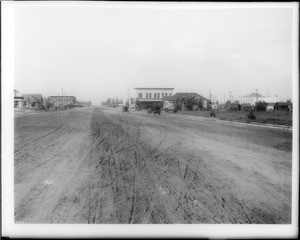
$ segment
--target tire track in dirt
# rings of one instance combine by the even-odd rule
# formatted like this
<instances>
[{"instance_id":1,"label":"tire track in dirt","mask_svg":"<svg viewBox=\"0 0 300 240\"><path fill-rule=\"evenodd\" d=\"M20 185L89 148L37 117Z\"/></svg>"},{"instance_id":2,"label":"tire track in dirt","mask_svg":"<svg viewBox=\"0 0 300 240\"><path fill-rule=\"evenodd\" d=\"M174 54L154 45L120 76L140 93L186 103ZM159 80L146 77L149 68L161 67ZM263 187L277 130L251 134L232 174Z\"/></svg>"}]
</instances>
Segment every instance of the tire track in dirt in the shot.
<instances>
[{"instance_id":1,"label":"tire track in dirt","mask_svg":"<svg viewBox=\"0 0 300 240\"><path fill-rule=\"evenodd\" d=\"M170 178L169 182L170 186L162 184L162 191L169 193L173 193L174 205L177 200L182 198L190 203L181 204L184 208L183 212L187 212L189 220L187 221L209 223L260 223L289 222L288 214L289 210L288 205L283 206L286 211L286 216L280 215L281 212L270 206L278 204L272 198L273 203L268 206L268 202L264 202L264 198L260 197L260 203L248 193L244 198L242 194L236 195L236 190L230 186L238 184L231 174L238 174L240 179L245 179L250 188L254 187L258 189L257 194L261 191L268 192L268 197L276 195L276 191L277 187L265 175L258 175L241 165L237 162L227 161L226 156L235 150L230 148L228 153L224 154L224 159L220 158L216 161L214 151L219 149L213 148L210 152L203 144L203 152L199 151L199 146L197 146L197 155L192 157L191 163L186 163L189 157L185 155L187 150L190 151L194 148L192 143L188 141L192 141L199 138L196 134L201 131L197 130L192 134L187 126L181 127L176 125L176 132L189 137L182 146L186 146L181 155L180 152L171 153L176 147L177 143L169 144L169 149L165 143L161 150L165 154L161 154L159 158L162 162L162 156L170 154L171 156L175 154L176 156L172 161L178 161L178 171L175 171L173 167L167 171L167 175L166 179ZM139 114L139 120L143 122L143 126L161 128L168 129L172 132L166 124L157 117L157 125L153 125L153 121ZM186 183L186 188L177 192L173 190L172 184L176 187L174 184L174 177L178 176L177 181ZM252 155L242 155L237 148L236 152L241 159L246 158L257 161ZM150 165L152 166L156 164L159 167L153 172L157 172L162 168L169 165L167 163L161 164L157 163ZM202 159L199 168L194 168L203 155L209 159ZM135 116L128 115L120 115L133 121ZM188 184L188 176L196 176L192 182ZM206 139L209 145L217 143L211 139ZM269 168L275 164L266 162L266 167ZM194 216L188 213L189 212L198 212L198 216ZM159 140L155 139L154 143L150 146L155 147L155 142L160 144ZM152 139L150 133L143 139ZM283 192L278 192L278 197L282 196ZM218 145L224 144L222 139ZM169 134L166 141L170 142ZM156 137L155 130L152 136ZM291 199L287 195L285 199ZM186 195L181 192L187 191ZM186 168L189 164L192 167ZM197 178L198 174L202 177ZM194 193L196 188L198 192ZM131 124L135 124L134 120ZM199 145L198 139L197 144Z\"/></svg>"},{"instance_id":2,"label":"tire track in dirt","mask_svg":"<svg viewBox=\"0 0 300 240\"><path fill-rule=\"evenodd\" d=\"M106 137L106 141L101 143L98 147L96 154L102 155L100 162L96 165L101 167L98 173L101 172L101 179L97 184L98 187L97 192L91 193L89 197L90 198L89 207L93 204L91 213L95 208L98 216L90 216L92 222L104 222L111 221L114 223L140 223L146 219L148 220L153 212L165 208L161 205L153 206L153 201L150 201L151 206L146 203L152 194L157 192L154 181L147 177L147 171L145 171L145 156L139 149L139 143L135 138L139 133L139 127L137 126L133 137L129 136L127 132L124 132L124 121L119 118L117 122L112 122L111 119L105 119L104 114L99 111L97 118L102 120L102 122L97 122L98 126L95 129L94 133L97 137L100 127L100 132ZM109 204L107 200L104 196L104 190L107 197L111 197L114 204ZM109 213L103 210L108 205L111 210ZM108 137L104 131L108 131L111 133ZM167 213L165 210L162 215L166 218ZM141 195L149 196L149 198L141 197ZM141 181L145 184L140 185ZM147 212L147 218L144 217ZM98 200L102 197L102 201ZM164 220L156 220L164 222ZM84 209L88 208L85 205ZM111 128L115 130L110 131ZM94 185L97 183L90 183Z\"/></svg>"},{"instance_id":3,"label":"tire track in dirt","mask_svg":"<svg viewBox=\"0 0 300 240\"><path fill-rule=\"evenodd\" d=\"M78 171L84 159L80 161L81 156L85 152L74 151L73 147L81 143L83 126L80 123L82 118L71 115L70 118L67 118L64 126L58 128L60 131L54 131L43 138L40 138L39 144L49 146L48 143L49 139L57 139L51 150L44 153L37 153L34 149L30 151L36 155L28 159L31 163L33 171L30 175L29 182L20 182L15 199L15 221L36 222L38 223L51 221L51 215L60 194L64 191L68 184ZM29 151L26 147L23 151ZM45 164L39 167L41 163ZM72 137L77 140L73 141ZM72 141L71 146L69 143ZM16 173L18 176L19 172ZM38 174L33 174L35 172Z\"/></svg>"},{"instance_id":4,"label":"tire track in dirt","mask_svg":"<svg viewBox=\"0 0 300 240\"><path fill-rule=\"evenodd\" d=\"M120 223L125 224L158 223L289 223L288 214L280 215L280 210L273 210L277 200L270 199L271 205L261 197L257 200L258 192L263 190L267 197L274 196L273 188L279 187L278 192L283 194L283 186L277 186L253 164L260 161L248 150L244 156L238 152L232 155L242 144L230 148L220 156L220 152L226 144L222 141L215 140L215 136L205 132L209 139L204 139L199 129L191 130L186 122L182 127L179 122L173 126L165 116L144 116L104 110L95 108L88 117L70 114L61 119L66 124L51 134L41 134L39 139L33 143L41 148L48 145L47 157L35 148L23 145L25 150L34 153L27 157L27 162L42 163L41 168L33 167L35 175L25 178L28 182L24 196L18 198L19 203L16 207L16 220L21 221L44 223ZM234 188L240 189L238 179L243 179L251 188L243 195ZM243 165L239 158L254 160L252 165ZM265 164L268 168L277 166L277 161L275 165L272 161ZM283 205L288 212L290 204ZM256 195L250 196L254 191L259 190ZM22 166L21 161L17 166ZM289 196L283 198L288 200Z\"/></svg>"}]
</instances>

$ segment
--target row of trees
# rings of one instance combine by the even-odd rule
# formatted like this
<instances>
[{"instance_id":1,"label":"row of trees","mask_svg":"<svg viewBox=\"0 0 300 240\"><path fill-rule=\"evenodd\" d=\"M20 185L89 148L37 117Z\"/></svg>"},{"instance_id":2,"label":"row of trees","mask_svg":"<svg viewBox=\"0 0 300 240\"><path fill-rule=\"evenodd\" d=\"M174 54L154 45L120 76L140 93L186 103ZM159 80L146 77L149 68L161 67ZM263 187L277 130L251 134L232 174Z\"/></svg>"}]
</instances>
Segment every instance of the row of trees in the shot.
<instances>
[{"instance_id":1,"label":"row of trees","mask_svg":"<svg viewBox=\"0 0 300 240\"><path fill-rule=\"evenodd\" d=\"M106 101L102 101L101 104L102 106L115 107L119 105L117 104L122 104L123 102L123 100L116 98L107 98L107 99Z\"/></svg>"},{"instance_id":2,"label":"row of trees","mask_svg":"<svg viewBox=\"0 0 300 240\"><path fill-rule=\"evenodd\" d=\"M254 107L252 107L252 110L257 111L266 111L268 103L267 105L267 103L263 101L260 101L255 103ZM232 109L232 104L236 104L236 105L238 104L238 110L241 110L241 104L239 104L239 102L237 102L231 103L229 100L225 103L224 108L227 109Z\"/></svg>"}]
</instances>

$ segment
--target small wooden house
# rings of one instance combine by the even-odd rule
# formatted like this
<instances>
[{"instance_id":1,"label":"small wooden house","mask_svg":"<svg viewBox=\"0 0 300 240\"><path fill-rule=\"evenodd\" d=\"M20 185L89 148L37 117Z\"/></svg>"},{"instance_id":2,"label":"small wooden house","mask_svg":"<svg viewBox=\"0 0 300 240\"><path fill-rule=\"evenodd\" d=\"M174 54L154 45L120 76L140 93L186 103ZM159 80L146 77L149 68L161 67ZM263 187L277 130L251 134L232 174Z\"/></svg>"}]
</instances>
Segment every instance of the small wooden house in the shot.
<instances>
[{"instance_id":1,"label":"small wooden house","mask_svg":"<svg viewBox=\"0 0 300 240\"><path fill-rule=\"evenodd\" d=\"M275 102L274 109L276 111L283 111L288 112L289 110L289 105L291 109L292 105L292 103L290 102L277 102L276 104Z\"/></svg>"},{"instance_id":2,"label":"small wooden house","mask_svg":"<svg viewBox=\"0 0 300 240\"><path fill-rule=\"evenodd\" d=\"M199 107L199 103L201 102L203 108L207 108L208 103L204 104L209 100L202 96L197 93L191 92L193 93L187 92L180 92L170 96L164 96L163 99L163 107L166 109L174 109L176 105L180 107L183 110L197 110Z\"/></svg>"},{"instance_id":3,"label":"small wooden house","mask_svg":"<svg viewBox=\"0 0 300 240\"><path fill-rule=\"evenodd\" d=\"M24 101L26 102L26 106L24 107L28 108L35 109L40 109L42 108L43 100L42 94L22 94L21 97L23 97Z\"/></svg>"}]
</instances>

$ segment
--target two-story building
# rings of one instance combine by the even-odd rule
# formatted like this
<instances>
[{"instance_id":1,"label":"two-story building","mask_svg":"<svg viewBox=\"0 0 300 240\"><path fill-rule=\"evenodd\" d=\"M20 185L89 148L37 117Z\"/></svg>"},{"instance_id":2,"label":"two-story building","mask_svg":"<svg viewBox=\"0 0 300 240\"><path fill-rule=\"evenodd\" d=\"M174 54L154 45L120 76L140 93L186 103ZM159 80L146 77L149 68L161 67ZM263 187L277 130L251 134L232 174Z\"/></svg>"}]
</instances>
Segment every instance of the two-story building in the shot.
<instances>
[{"instance_id":1,"label":"two-story building","mask_svg":"<svg viewBox=\"0 0 300 240\"><path fill-rule=\"evenodd\" d=\"M48 100L51 105L52 103L54 107L61 107L69 105L75 105L76 103L76 97L72 96L50 96L49 95Z\"/></svg>"},{"instance_id":2,"label":"two-story building","mask_svg":"<svg viewBox=\"0 0 300 240\"><path fill-rule=\"evenodd\" d=\"M161 104L162 106L162 98L165 96L172 96L173 94L174 88L134 88L134 96L133 101L136 107L137 107L137 105L141 106L144 108L150 107L154 105L152 104Z\"/></svg>"}]
</instances>

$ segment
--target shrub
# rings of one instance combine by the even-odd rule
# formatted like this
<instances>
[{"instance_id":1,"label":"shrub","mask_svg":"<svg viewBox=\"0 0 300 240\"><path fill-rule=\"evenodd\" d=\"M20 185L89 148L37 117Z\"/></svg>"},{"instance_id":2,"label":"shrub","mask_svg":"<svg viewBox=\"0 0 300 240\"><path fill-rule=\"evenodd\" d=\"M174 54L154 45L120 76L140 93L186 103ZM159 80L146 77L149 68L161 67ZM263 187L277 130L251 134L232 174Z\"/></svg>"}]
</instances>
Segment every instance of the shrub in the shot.
<instances>
[{"instance_id":1,"label":"shrub","mask_svg":"<svg viewBox=\"0 0 300 240\"><path fill-rule=\"evenodd\" d=\"M190 111L193 110L193 100L190 98L186 100L186 109Z\"/></svg>"},{"instance_id":2,"label":"shrub","mask_svg":"<svg viewBox=\"0 0 300 240\"><path fill-rule=\"evenodd\" d=\"M180 104L176 103L175 102L174 110L179 111L177 110L181 110L181 108Z\"/></svg>"},{"instance_id":3,"label":"shrub","mask_svg":"<svg viewBox=\"0 0 300 240\"><path fill-rule=\"evenodd\" d=\"M128 112L129 107L126 105L127 106L123 106L122 109L123 112Z\"/></svg>"},{"instance_id":4,"label":"shrub","mask_svg":"<svg viewBox=\"0 0 300 240\"><path fill-rule=\"evenodd\" d=\"M255 106L255 110L258 111L266 111L267 105L267 103L263 101L264 102L258 101L260 102L256 102Z\"/></svg>"},{"instance_id":5,"label":"shrub","mask_svg":"<svg viewBox=\"0 0 300 240\"><path fill-rule=\"evenodd\" d=\"M250 110L248 114L247 115L248 119L251 120L255 120L256 118L253 112L253 110Z\"/></svg>"},{"instance_id":6,"label":"shrub","mask_svg":"<svg viewBox=\"0 0 300 240\"><path fill-rule=\"evenodd\" d=\"M202 100L201 99L198 103L198 109L201 110L202 110L203 106Z\"/></svg>"}]
</instances>

